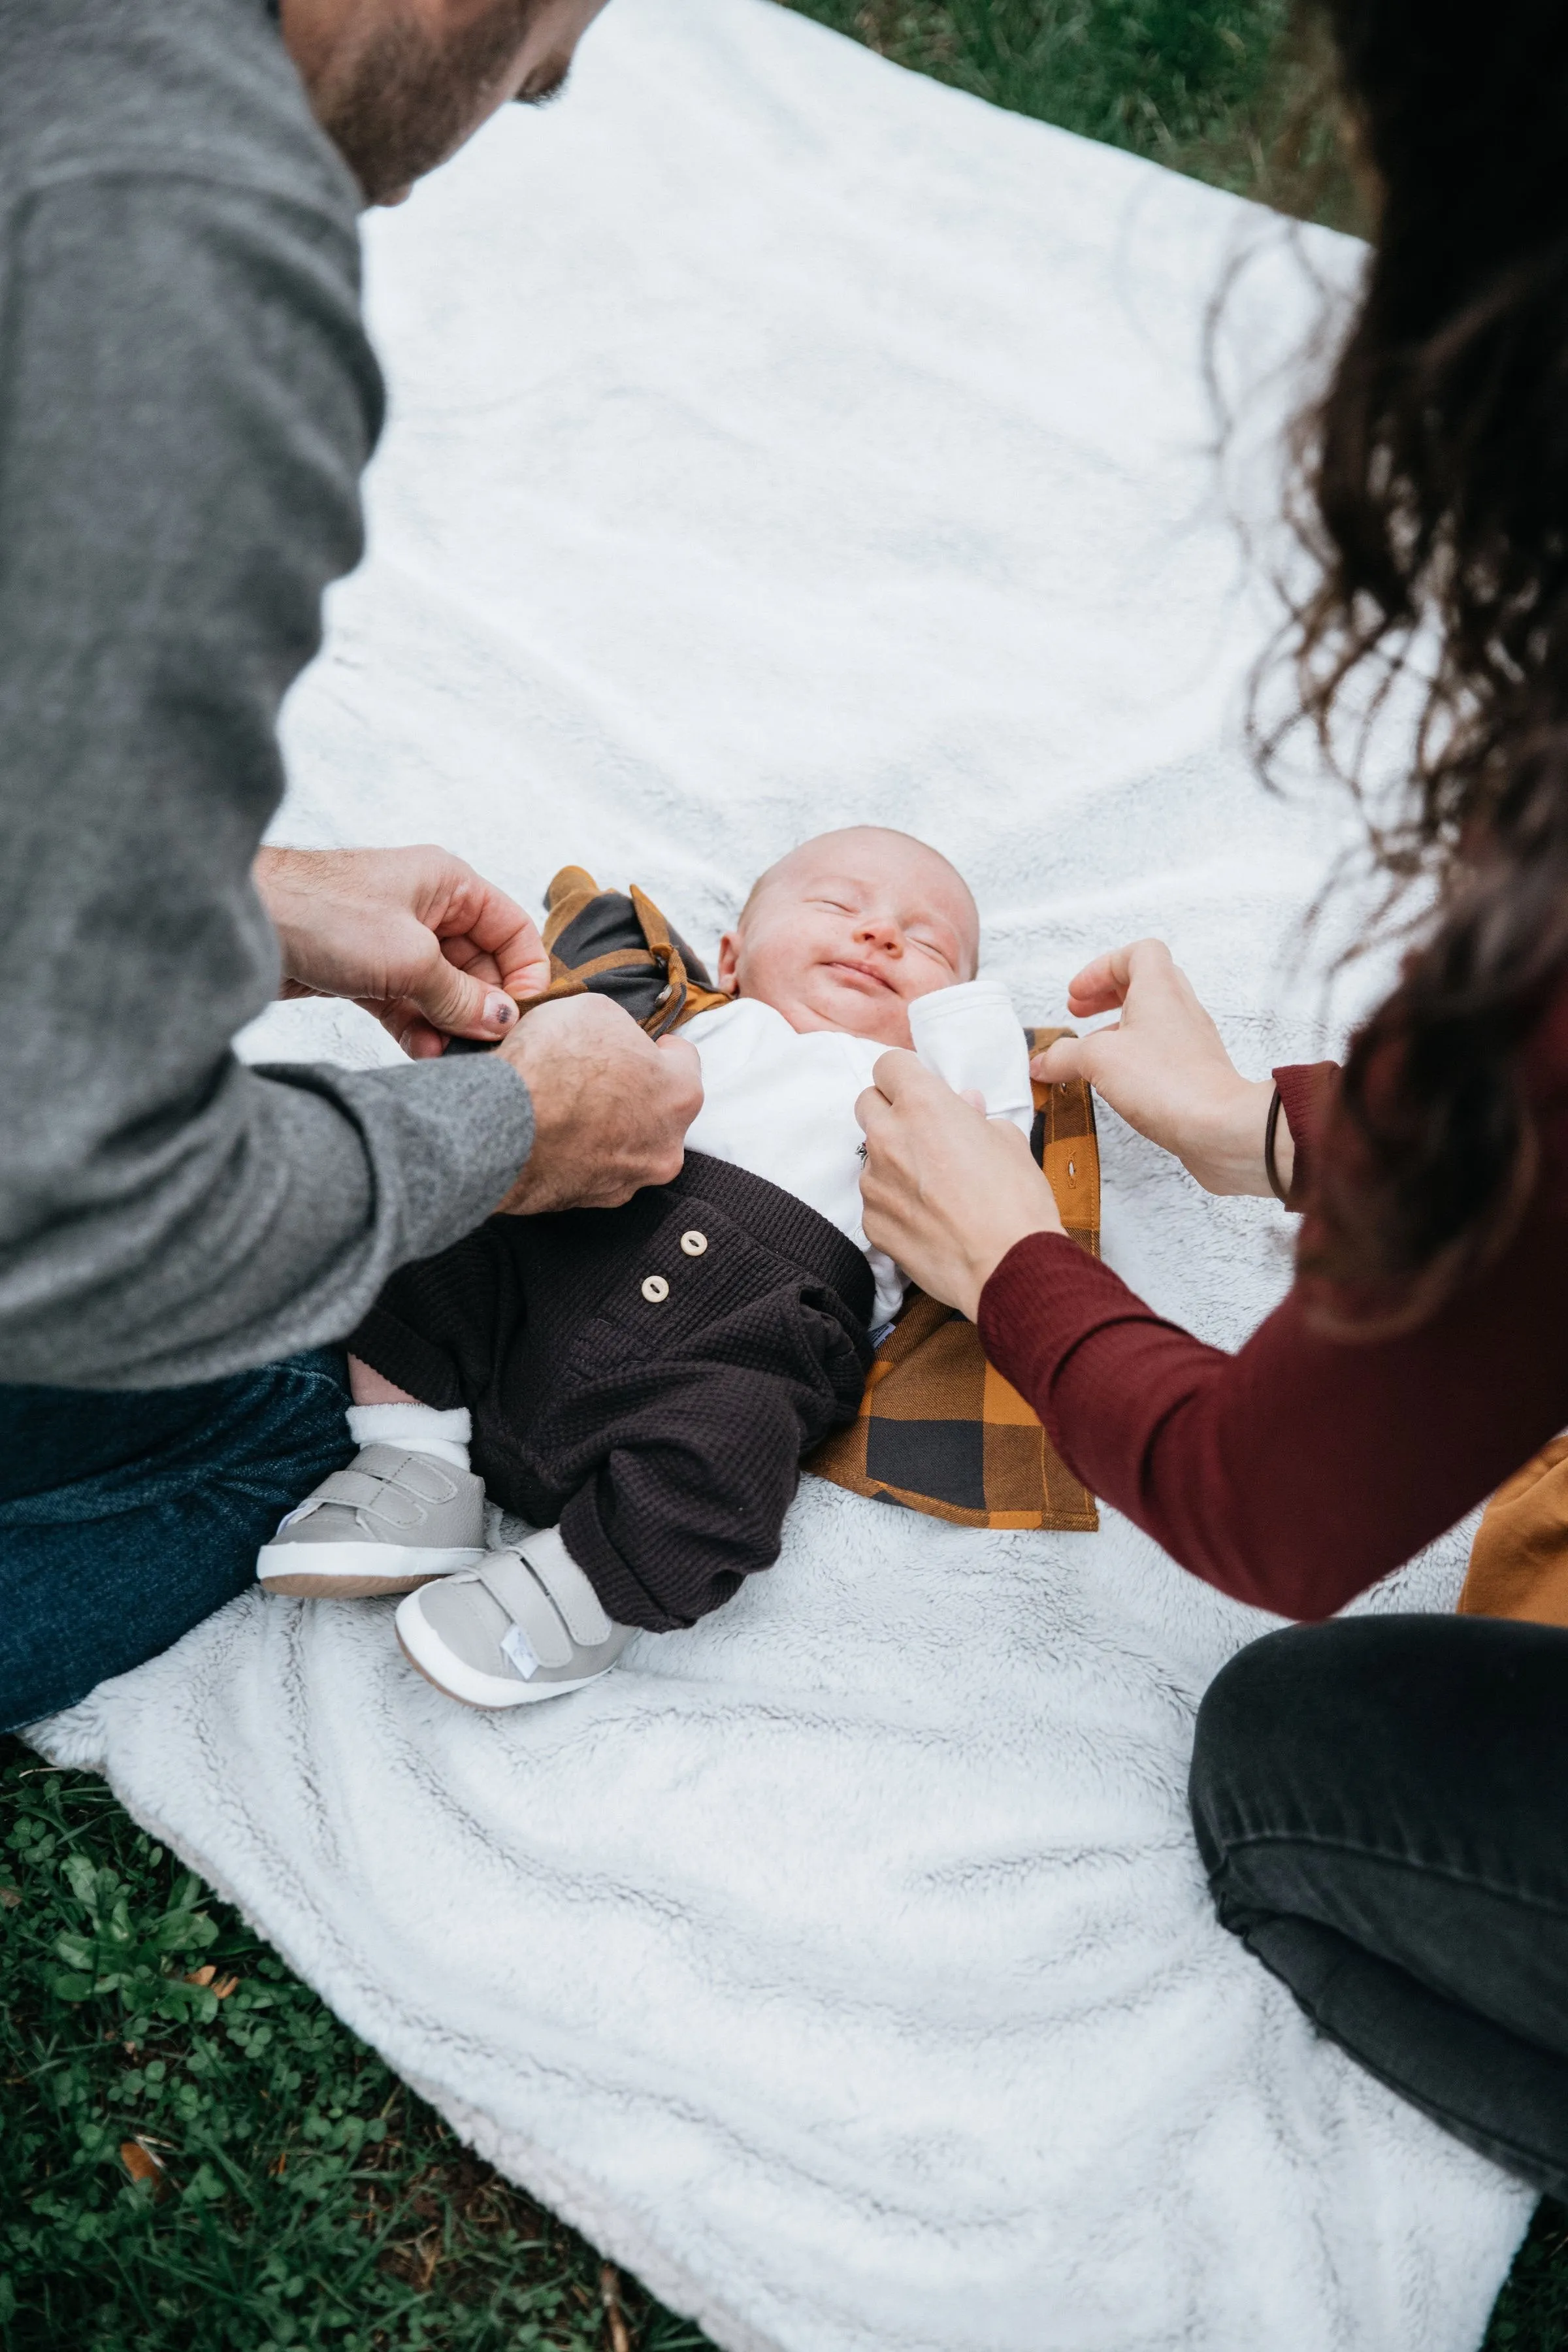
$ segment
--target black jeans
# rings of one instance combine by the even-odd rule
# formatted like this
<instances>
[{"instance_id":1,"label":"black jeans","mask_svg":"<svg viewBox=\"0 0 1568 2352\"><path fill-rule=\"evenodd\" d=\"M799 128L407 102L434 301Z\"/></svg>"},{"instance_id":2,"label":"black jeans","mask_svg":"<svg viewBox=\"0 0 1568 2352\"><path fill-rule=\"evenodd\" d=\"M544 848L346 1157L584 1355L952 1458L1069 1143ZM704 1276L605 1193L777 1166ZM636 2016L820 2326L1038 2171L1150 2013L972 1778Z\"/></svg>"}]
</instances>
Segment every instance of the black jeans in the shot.
<instances>
[{"instance_id":1,"label":"black jeans","mask_svg":"<svg viewBox=\"0 0 1568 2352\"><path fill-rule=\"evenodd\" d=\"M210 1384L146 1392L105 1392L0 1385L0 1729L14 1729L77 1702L104 1678L125 1672L163 1649L254 1581L257 1552L283 1514L353 1454L344 1413L349 1393L342 1353L321 1349Z\"/></svg>"},{"instance_id":2,"label":"black jeans","mask_svg":"<svg viewBox=\"0 0 1568 2352\"><path fill-rule=\"evenodd\" d=\"M1221 1919L1289 1987L1318 2026L1372 2072L1462 2139L1543 2191L1568 2196L1568 1632L1503 1621L1397 1615L1289 1629L1257 1642L1221 1671L1200 1708L1190 1790L1194 1824Z\"/></svg>"}]
</instances>

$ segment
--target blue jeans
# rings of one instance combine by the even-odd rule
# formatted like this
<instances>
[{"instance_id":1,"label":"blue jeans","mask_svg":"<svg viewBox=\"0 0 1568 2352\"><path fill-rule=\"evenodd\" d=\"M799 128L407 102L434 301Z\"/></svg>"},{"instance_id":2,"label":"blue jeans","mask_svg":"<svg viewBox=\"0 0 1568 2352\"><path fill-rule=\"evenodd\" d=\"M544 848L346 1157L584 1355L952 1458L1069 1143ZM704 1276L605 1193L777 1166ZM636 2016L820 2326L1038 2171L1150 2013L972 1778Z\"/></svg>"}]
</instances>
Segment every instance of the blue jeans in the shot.
<instances>
[{"instance_id":1,"label":"blue jeans","mask_svg":"<svg viewBox=\"0 0 1568 2352\"><path fill-rule=\"evenodd\" d=\"M342 1353L320 1350L213 1383L158 1391L95 1391L0 1384L0 1729L14 1729L77 1702L99 1683L154 1655L252 1583L258 1553L283 1514L353 1454L344 1416L349 1396Z\"/></svg>"}]
</instances>

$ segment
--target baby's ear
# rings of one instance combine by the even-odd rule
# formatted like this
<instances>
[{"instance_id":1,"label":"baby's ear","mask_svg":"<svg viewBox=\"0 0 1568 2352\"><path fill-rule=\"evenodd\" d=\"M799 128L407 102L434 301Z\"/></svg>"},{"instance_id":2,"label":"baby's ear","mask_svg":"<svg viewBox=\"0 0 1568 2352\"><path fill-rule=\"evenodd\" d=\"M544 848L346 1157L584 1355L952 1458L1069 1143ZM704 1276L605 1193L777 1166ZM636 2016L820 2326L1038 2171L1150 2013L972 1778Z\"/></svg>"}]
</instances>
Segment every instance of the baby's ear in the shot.
<instances>
[{"instance_id":1,"label":"baby's ear","mask_svg":"<svg viewBox=\"0 0 1568 2352\"><path fill-rule=\"evenodd\" d=\"M742 942L739 931L726 931L720 940L715 977L717 989L733 997L739 993L739 963Z\"/></svg>"}]
</instances>

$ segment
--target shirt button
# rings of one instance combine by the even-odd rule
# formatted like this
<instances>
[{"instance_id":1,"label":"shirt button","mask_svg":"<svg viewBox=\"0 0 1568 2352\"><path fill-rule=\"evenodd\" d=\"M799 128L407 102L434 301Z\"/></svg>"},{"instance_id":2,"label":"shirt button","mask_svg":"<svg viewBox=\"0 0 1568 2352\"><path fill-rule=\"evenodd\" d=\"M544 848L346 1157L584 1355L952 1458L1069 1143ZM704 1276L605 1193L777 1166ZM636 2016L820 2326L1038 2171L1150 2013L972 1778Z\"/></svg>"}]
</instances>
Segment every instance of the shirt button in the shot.
<instances>
[{"instance_id":1,"label":"shirt button","mask_svg":"<svg viewBox=\"0 0 1568 2352\"><path fill-rule=\"evenodd\" d=\"M709 1246L707 1235L694 1229L684 1233L680 1238L680 1249L689 1256L697 1257L704 1254Z\"/></svg>"},{"instance_id":2,"label":"shirt button","mask_svg":"<svg viewBox=\"0 0 1568 2352\"><path fill-rule=\"evenodd\" d=\"M669 1288L668 1281L661 1276L655 1274L645 1278L641 1286L642 1296L649 1304L660 1304L668 1298Z\"/></svg>"}]
</instances>

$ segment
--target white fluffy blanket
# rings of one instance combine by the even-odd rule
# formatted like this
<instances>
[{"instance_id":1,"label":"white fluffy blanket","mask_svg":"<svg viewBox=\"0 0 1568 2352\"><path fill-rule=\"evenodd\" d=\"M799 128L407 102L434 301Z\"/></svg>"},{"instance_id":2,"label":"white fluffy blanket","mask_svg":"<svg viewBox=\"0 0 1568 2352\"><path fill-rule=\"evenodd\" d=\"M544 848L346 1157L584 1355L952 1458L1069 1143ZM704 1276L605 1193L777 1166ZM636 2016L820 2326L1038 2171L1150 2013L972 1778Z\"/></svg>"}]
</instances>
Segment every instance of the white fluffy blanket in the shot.
<instances>
[{"instance_id":1,"label":"white fluffy blanket","mask_svg":"<svg viewBox=\"0 0 1568 2352\"><path fill-rule=\"evenodd\" d=\"M956 1531L806 1482L778 1566L690 1634L641 1640L605 1683L558 1705L492 1718L446 1703L399 1662L384 1608L247 1599L44 1732L54 1756L102 1766L128 1806L258 1921L294 1967L479 2147L737 2352L1471 2352L1530 2200L1316 2039L1285 1992L1213 1923L1183 1805L1194 1706L1214 1671L1264 1622L1190 1580L1112 1513L1097 1537ZM557 111L508 116L369 239L371 306L393 384L393 425L372 484L373 556L333 602L331 642L289 713L295 790L279 834L305 843L441 838L531 898L568 858L639 880L709 943L757 867L811 828L865 816L925 832L968 870L989 923L989 953L1035 1018L1059 1018L1065 978L1089 950L1155 927L1173 941L1250 1067L1313 1040L1279 954L1317 877L1332 821L1264 797L1235 749L1238 673L1258 640L1258 610L1215 490L1197 353L1205 310L1247 208L1145 165L932 87L760 0L616 0ZM1288 1263L1284 1221L1268 1204L1217 1204L1107 1118L1108 1254L1163 1307L1228 1343L1277 1296ZM1241 292L1235 355L1288 342L1311 308L1300 271L1277 257ZM295 1007L261 1024L269 1052L375 1054L359 1015ZM1447 1605L1461 1556L1451 1543L1375 1602ZM1317 238L1317 261L1342 276L1354 253Z\"/></svg>"}]
</instances>

